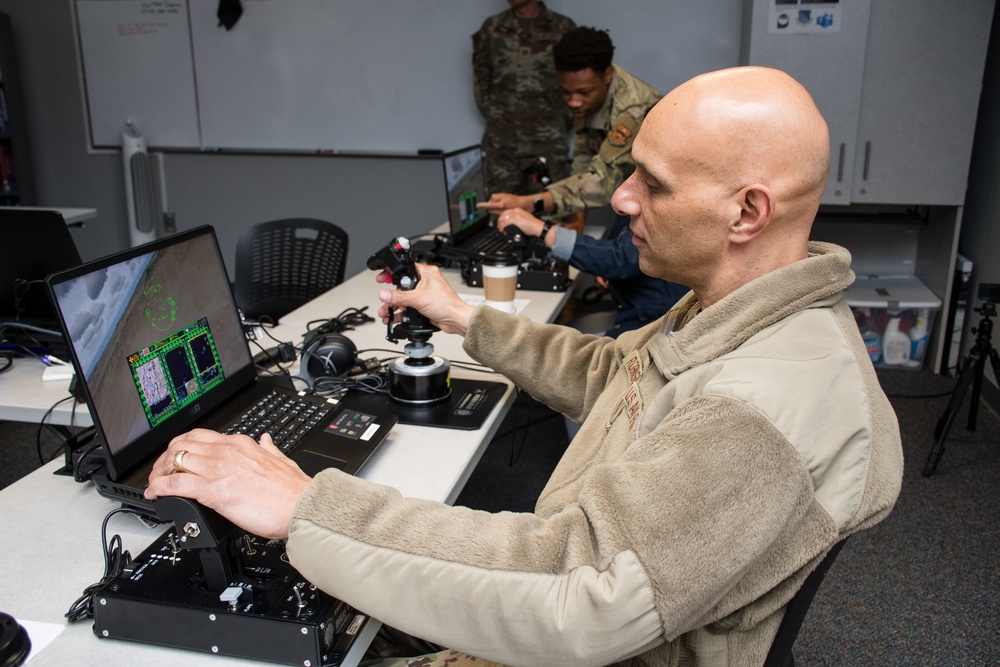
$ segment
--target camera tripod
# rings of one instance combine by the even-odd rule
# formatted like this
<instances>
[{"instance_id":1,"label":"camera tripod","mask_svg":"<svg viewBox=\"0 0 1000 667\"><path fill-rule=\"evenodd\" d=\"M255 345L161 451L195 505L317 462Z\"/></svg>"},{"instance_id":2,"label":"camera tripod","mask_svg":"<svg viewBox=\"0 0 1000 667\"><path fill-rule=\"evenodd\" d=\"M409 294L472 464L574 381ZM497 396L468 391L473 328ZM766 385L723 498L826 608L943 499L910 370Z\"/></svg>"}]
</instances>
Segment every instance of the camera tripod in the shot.
<instances>
[{"instance_id":1,"label":"camera tripod","mask_svg":"<svg viewBox=\"0 0 1000 667\"><path fill-rule=\"evenodd\" d=\"M932 475L940 460L944 450L944 442L960 407L971 382L973 388L967 430L974 431L976 427L976 421L980 397L980 393L987 357L991 362L994 373L1000 379L1000 356L992 346L991 341L993 323L990 318L996 316L997 312L992 301L988 301L974 311L982 314L982 318L977 327L972 329L977 335L975 344L966 357L960 375L946 411L939 419L935 429L935 439L923 471L923 476L928 477Z\"/></svg>"}]
</instances>

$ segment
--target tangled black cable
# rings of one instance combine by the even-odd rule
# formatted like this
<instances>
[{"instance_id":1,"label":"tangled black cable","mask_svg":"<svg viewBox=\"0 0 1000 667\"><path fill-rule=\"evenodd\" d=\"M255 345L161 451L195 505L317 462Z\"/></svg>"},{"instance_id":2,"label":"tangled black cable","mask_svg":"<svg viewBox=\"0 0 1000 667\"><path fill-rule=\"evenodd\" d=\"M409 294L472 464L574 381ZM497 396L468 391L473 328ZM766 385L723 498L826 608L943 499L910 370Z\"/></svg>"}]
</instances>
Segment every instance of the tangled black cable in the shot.
<instances>
[{"instance_id":1,"label":"tangled black cable","mask_svg":"<svg viewBox=\"0 0 1000 667\"><path fill-rule=\"evenodd\" d=\"M282 346L288 346L289 350L296 350L290 343L278 341L270 333L266 333L270 338L279 344L276 348L266 348L256 340L252 341L260 350L258 354L254 356L255 366L259 373L264 373L275 376L281 375L290 376L289 370L294 364L294 359L285 362L280 358L280 354ZM288 365L281 365L284 363Z\"/></svg>"},{"instance_id":2,"label":"tangled black cable","mask_svg":"<svg viewBox=\"0 0 1000 667\"><path fill-rule=\"evenodd\" d=\"M99 441L91 444L85 449L80 454L73 463L72 468L73 479L78 483L83 483L89 481L96 472L102 467L104 460L99 451L101 446ZM97 453L97 457L93 456Z\"/></svg>"},{"instance_id":3,"label":"tangled black cable","mask_svg":"<svg viewBox=\"0 0 1000 667\"><path fill-rule=\"evenodd\" d=\"M77 400L75 396L71 395L54 403L44 414L39 423L36 435L36 449L40 463L44 465L55 458L61 449L66 447L69 441L69 437L62 433L53 425L46 424L46 421L55 409L55 408L69 400L73 400L72 413L70 423L70 430L74 429L75 415ZM41 437L43 429L46 427L62 441L62 448L57 449L50 458L46 459L42 453L42 448Z\"/></svg>"},{"instance_id":4,"label":"tangled black cable","mask_svg":"<svg viewBox=\"0 0 1000 667\"><path fill-rule=\"evenodd\" d=\"M349 390L353 390L368 394L381 393L387 393L389 389L387 377L382 373L370 374L344 377L326 376L316 378L312 387L313 393L320 396L329 396L343 393Z\"/></svg>"},{"instance_id":5,"label":"tangled black cable","mask_svg":"<svg viewBox=\"0 0 1000 667\"><path fill-rule=\"evenodd\" d=\"M115 534L109 543L107 539L107 525L112 516L119 513L130 513L140 517L142 516L139 512L130 508L118 508L109 512L102 523L102 547L104 552L105 568L103 577L97 582L87 587L82 594L70 607L64 616L72 623L78 622L94 616L94 599L98 592L122 573L126 566L130 564L132 559L130 553L122 549L122 541L120 535Z\"/></svg>"},{"instance_id":6,"label":"tangled black cable","mask_svg":"<svg viewBox=\"0 0 1000 667\"><path fill-rule=\"evenodd\" d=\"M324 320L314 320L307 323L307 333L325 334L330 333L341 333L346 330L351 330L363 324L374 322L375 319L365 313L368 307L367 305L361 308L347 308L338 315L332 318Z\"/></svg>"}]
</instances>

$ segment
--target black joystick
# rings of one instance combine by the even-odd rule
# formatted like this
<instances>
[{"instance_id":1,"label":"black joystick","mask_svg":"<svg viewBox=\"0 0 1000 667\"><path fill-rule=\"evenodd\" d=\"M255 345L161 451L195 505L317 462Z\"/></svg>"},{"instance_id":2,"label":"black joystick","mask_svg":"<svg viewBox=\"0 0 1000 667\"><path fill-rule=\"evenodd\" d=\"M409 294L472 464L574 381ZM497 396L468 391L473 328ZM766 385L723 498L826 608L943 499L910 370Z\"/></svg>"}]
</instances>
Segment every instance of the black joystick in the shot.
<instances>
[{"instance_id":1,"label":"black joystick","mask_svg":"<svg viewBox=\"0 0 1000 667\"><path fill-rule=\"evenodd\" d=\"M397 402L418 405L431 405L448 401L451 392L450 364L447 360L433 356L434 347L428 341L433 333L440 330L415 308L406 308L399 323L394 321L395 312L390 308L386 339L396 344L401 338L410 341L404 347L407 356L393 360L388 366L390 381L390 397ZM420 279L413 259L409 251L410 245L406 237L399 237L372 255L367 262L368 269L378 271L385 270L389 275L392 283L401 290L408 291L416 287Z\"/></svg>"},{"instance_id":2,"label":"black joystick","mask_svg":"<svg viewBox=\"0 0 1000 667\"><path fill-rule=\"evenodd\" d=\"M366 264L370 270L384 270L389 273L392 283L402 290L407 291L414 289L419 281L419 275L416 270L415 263L409 252L409 241L404 236L391 241L388 245L371 256ZM393 322L391 315L387 327L387 339L394 343L402 339L411 340L416 348L427 344L431 334L440 329L432 325L417 309L407 308L401 322Z\"/></svg>"}]
</instances>

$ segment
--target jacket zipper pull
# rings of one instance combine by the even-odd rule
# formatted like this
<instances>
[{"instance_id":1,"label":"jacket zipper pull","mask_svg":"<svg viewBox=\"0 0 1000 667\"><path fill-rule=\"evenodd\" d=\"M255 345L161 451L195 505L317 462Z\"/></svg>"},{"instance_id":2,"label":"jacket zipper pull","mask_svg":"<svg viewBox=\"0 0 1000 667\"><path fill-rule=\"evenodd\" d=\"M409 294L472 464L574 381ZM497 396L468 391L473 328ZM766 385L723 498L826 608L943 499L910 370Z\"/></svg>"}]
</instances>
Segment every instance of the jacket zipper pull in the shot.
<instances>
[{"instance_id":1,"label":"jacket zipper pull","mask_svg":"<svg viewBox=\"0 0 1000 667\"><path fill-rule=\"evenodd\" d=\"M623 396L618 402L612 414L609 418L605 425L606 432L610 430L614 422L624 409L625 405L625 399Z\"/></svg>"}]
</instances>

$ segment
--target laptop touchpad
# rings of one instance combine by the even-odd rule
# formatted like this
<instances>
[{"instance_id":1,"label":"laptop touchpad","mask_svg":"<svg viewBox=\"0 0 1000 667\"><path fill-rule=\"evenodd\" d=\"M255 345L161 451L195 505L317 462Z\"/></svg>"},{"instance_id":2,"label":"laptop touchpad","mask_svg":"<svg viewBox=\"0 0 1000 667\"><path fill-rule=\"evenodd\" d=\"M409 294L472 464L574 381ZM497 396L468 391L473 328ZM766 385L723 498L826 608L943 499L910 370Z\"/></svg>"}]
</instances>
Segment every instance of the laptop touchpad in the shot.
<instances>
[{"instance_id":1,"label":"laptop touchpad","mask_svg":"<svg viewBox=\"0 0 1000 667\"><path fill-rule=\"evenodd\" d=\"M332 468L343 469L347 461L330 455L307 448L294 452L293 459L305 473L311 477L328 468Z\"/></svg>"}]
</instances>

